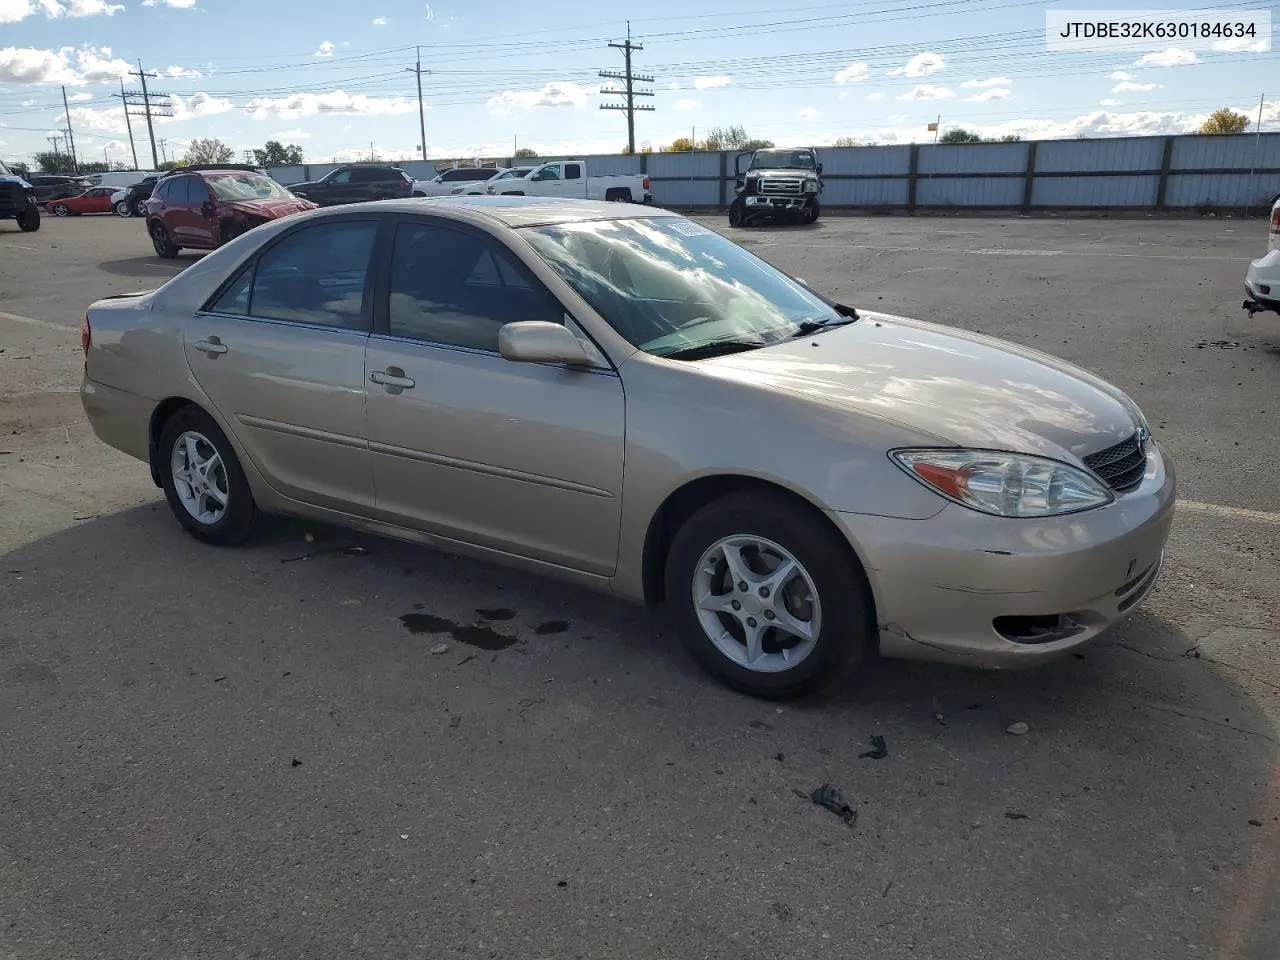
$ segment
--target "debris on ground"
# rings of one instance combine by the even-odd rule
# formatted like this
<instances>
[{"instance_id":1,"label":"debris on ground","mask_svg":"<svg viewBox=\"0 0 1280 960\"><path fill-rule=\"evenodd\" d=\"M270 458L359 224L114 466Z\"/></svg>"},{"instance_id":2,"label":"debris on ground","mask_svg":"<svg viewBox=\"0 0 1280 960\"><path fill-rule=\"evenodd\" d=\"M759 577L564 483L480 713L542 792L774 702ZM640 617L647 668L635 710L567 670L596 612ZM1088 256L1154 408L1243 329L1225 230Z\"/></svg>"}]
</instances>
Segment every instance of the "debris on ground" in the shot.
<instances>
[{"instance_id":1,"label":"debris on ground","mask_svg":"<svg viewBox=\"0 0 1280 960\"><path fill-rule=\"evenodd\" d=\"M291 760L291 767L295 768L302 765L302 761L298 760L296 757Z\"/></svg>"},{"instance_id":2,"label":"debris on ground","mask_svg":"<svg viewBox=\"0 0 1280 960\"><path fill-rule=\"evenodd\" d=\"M1006 733L1016 736L1023 736L1029 733L1030 728L1028 723L1020 721L1009 725L1006 729Z\"/></svg>"},{"instance_id":3,"label":"debris on ground","mask_svg":"<svg viewBox=\"0 0 1280 960\"><path fill-rule=\"evenodd\" d=\"M748 725L752 728L757 729L770 730L772 729L771 725L759 720L751 720Z\"/></svg>"},{"instance_id":4,"label":"debris on ground","mask_svg":"<svg viewBox=\"0 0 1280 960\"><path fill-rule=\"evenodd\" d=\"M448 644L442 642L436 644L431 647L429 652L433 655L441 655L447 653L449 649Z\"/></svg>"},{"instance_id":5,"label":"debris on ground","mask_svg":"<svg viewBox=\"0 0 1280 960\"><path fill-rule=\"evenodd\" d=\"M859 759L871 759L878 760L887 757L888 753L885 738L879 735L874 735L869 738L873 748L869 751L859 754Z\"/></svg>"},{"instance_id":6,"label":"debris on ground","mask_svg":"<svg viewBox=\"0 0 1280 960\"><path fill-rule=\"evenodd\" d=\"M1004 817L1011 820L1022 820L1029 819L1029 815L1020 812L1009 810L1005 810Z\"/></svg>"},{"instance_id":7,"label":"debris on ground","mask_svg":"<svg viewBox=\"0 0 1280 960\"><path fill-rule=\"evenodd\" d=\"M830 784L824 784L807 796L811 802L827 809L839 816L847 826L853 827L857 818L857 811L846 802L839 790Z\"/></svg>"},{"instance_id":8,"label":"debris on ground","mask_svg":"<svg viewBox=\"0 0 1280 960\"><path fill-rule=\"evenodd\" d=\"M1262 820L1254 818L1256 819L1251 819L1247 822L1252 826L1261 827L1262 825Z\"/></svg>"},{"instance_id":9,"label":"debris on ground","mask_svg":"<svg viewBox=\"0 0 1280 960\"><path fill-rule=\"evenodd\" d=\"M455 729L460 726L461 720L462 718L459 716L454 716L450 718L448 726L453 729Z\"/></svg>"}]
</instances>

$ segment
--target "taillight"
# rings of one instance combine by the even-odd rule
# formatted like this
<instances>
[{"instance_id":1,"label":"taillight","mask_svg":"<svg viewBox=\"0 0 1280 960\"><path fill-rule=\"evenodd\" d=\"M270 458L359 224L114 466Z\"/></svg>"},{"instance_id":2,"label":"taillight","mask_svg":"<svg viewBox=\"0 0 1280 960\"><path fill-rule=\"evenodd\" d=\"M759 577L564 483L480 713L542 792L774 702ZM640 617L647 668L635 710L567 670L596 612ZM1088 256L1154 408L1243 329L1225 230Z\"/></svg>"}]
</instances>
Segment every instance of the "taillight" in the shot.
<instances>
[{"instance_id":1,"label":"taillight","mask_svg":"<svg viewBox=\"0 0 1280 960\"><path fill-rule=\"evenodd\" d=\"M650 179L647 175L643 181L643 188L646 192L650 190Z\"/></svg>"},{"instance_id":2,"label":"taillight","mask_svg":"<svg viewBox=\"0 0 1280 960\"><path fill-rule=\"evenodd\" d=\"M1280 234L1280 207L1276 207L1272 212L1270 233L1275 234Z\"/></svg>"},{"instance_id":3,"label":"taillight","mask_svg":"<svg viewBox=\"0 0 1280 960\"><path fill-rule=\"evenodd\" d=\"M87 313L82 326L81 336L82 346L82 351L86 357L90 348L92 336L90 322Z\"/></svg>"}]
</instances>

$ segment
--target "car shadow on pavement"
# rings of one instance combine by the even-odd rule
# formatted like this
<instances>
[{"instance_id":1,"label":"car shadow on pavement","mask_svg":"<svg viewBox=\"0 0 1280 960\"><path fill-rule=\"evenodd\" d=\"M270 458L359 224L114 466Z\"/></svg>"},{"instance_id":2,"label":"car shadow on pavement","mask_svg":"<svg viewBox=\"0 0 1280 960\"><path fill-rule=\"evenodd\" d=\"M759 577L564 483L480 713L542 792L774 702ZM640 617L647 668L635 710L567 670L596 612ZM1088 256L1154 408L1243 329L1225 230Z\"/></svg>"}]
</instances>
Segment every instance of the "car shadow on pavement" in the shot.
<instances>
[{"instance_id":1,"label":"car shadow on pavement","mask_svg":"<svg viewBox=\"0 0 1280 960\"><path fill-rule=\"evenodd\" d=\"M1276 731L1229 670L1186 654L1195 644L1156 612L1140 613L1081 654L1032 672L990 673L905 662L875 662L843 690L810 703L775 705L727 692L690 665L663 618L606 597L411 545L294 521L276 521L253 546L208 548L180 532L162 501L86 521L0 557L0 738L6 745L0 797L10 936L123 956L148 954L198 938L282 957L323 955L326 944L374 936L389 916L406 946L433 937L442 956L507 927L531 944L555 943L561 926L582 927L577 951L599 956L610 933L667 931L688 938L686 955L722 956L717 940L735 936L773 955L818 955L829 943L876 937L884 956L1039 956L1201 957L1188 944L1212 945L1220 958L1260 958L1280 937ZM806 798L827 782L842 792L853 828ZM419 911L424 889L432 890L433 911ZM161 922L181 910L180 929Z\"/></svg>"},{"instance_id":2,"label":"car shadow on pavement","mask_svg":"<svg viewBox=\"0 0 1280 960\"><path fill-rule=\"evenodd\" d=\"M107 273L125 277L143 279L169 279L165 274L176 275L204 257L205 251L187 253L183 251L176 259L168 260L156 256L127 258L104 261L98 264L98 268Z\"/></svg>"}]
</instances>

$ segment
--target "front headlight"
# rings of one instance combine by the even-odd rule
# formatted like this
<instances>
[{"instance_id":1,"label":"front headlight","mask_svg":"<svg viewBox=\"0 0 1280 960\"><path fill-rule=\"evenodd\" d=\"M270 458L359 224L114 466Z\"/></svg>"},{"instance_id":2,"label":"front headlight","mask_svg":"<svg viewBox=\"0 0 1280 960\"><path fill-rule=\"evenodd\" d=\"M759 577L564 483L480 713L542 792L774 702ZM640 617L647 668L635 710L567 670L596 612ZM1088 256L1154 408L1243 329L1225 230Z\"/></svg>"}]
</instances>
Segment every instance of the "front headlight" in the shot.
<instances>
[{"instance_id":1,"label":"front headlight","mask_svg":"<svg viewBox=\"0 0 1280 960\"><path fill-rule=\"evenodd\" d=\"M890 457L912 477L947 498L975 510L992 515L1015 518L1045 517L1078 512L1110 503L1115 498L1106 486L1086 471L1062 462L1036 456L995 451L948 449L912 449L892 451Z\"/></svg>"},{"instance_id":2,"label":"front headlight","mask_svg":"<svg viewBox=\"0 0 1280 960\"><path fill-rule=\"evenodd\" d=\"M817 192L819 185L816 179L805 180L804 187L804 192Z\"/></svg>"}]
</instances>

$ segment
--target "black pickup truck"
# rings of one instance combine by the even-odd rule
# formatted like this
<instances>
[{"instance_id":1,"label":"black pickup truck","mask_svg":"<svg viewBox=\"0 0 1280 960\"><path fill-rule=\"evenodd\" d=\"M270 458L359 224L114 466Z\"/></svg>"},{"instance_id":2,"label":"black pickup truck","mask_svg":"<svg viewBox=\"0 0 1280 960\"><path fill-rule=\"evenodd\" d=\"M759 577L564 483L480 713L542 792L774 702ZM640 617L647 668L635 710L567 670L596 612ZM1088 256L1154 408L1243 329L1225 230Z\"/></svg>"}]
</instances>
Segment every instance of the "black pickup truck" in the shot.
<instances>
[{"instance_id":1,"label":"black pickup truck","mask_svg":"<svg viewBox=\"0 0 1280 960\"><path fill-rule=\"evenodd\" d=\"M814 149L759 149L750 154L740 154L734 162L737 178L736 195L729 208L729 225L735 227L743 227L762 219L788 219L804 223L814 223L820 215L821 174L823 168Z\"/></svg>"},{"instance_id":2,"label":"black pickup truck","mask_svg":"<svg viewBox=\"0 0 1280 960\"><path fill-rule=\"evenodd\" d=\"M0 161L0 220L15 219L21 231L33 232L39 229L41 221L39 206L30 183L10 170L4 163Z\"/></svg>"}]
</instances>

